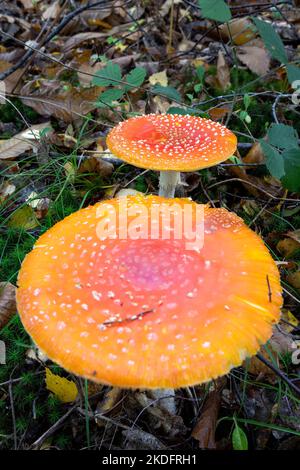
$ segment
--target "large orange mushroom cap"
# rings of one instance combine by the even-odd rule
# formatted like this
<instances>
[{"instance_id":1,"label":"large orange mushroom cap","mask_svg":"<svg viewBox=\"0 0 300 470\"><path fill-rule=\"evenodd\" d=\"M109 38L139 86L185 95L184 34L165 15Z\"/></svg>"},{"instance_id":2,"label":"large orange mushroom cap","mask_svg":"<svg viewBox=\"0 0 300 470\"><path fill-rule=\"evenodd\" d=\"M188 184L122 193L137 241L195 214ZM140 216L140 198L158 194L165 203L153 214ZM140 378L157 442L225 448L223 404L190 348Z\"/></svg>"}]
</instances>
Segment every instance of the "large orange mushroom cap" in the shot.
<instances>
[{"instance_id":1,"label":"large orange mushroom cap","mask_svg":"<svg viewBox=\"0 0 300 470\"><path fill-rule=\"evenodd\" d=\"M224 209L215 209L199 205L187 199L166 199L155 196L131 196L126 199L127 211L118 199L102 202L76 212L54 226L39 238L32 252L27 255L22 265L18 280L17 303L22 322L37 345L53 360L69 371L93 380L122 387L153 388L175 388L197 384L227 373L232 367L240 365L246 356L254 355L262 344L270 338L273 324L278 322L282 300L278 269L260 238L244 224L240 218ZM204 215L204 244L202 249L187 248L187 239L171 237L176 227L173 217L169 219L170 239L162 239L161 231L156 239L148 237L164 218L161 208L171 208L175 203L177 212L190 210L194 221L197 208L202 207ZM131 238L120 237L124 227L130 229ZM103 227L109 230L110 236L103 236ZM144 230L144 238L136 236L140 229ZM133 207L139 217L132 214Z\"/></svg>"},{"instance_id":2,"label":"large orange mushroom cap","mask_svg":"<svg viewBox=\"0 0 300 470\"><path fill-rule=\"evenodd\" d=\"M209 167L226 160L235 153L237 145L236 136L224 126L208 119L186 115L162 114L150 114L128 119L120 123L110 131L107 137L107 145L110 151L122 160L138 167L164 171L169 170L187 172Z\"/></svg>"}]
</instances>

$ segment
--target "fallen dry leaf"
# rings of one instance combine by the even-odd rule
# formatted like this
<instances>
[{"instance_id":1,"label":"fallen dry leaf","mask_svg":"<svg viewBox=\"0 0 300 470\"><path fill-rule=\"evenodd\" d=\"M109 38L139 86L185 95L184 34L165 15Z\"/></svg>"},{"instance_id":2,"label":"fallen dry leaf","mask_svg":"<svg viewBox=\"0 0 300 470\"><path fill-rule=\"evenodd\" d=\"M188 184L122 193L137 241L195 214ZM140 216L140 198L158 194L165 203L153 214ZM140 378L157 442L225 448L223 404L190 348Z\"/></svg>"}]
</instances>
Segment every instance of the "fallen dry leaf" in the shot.
<instances>
[{"instance_id":1,"label":"fallen dry leaf","mask_svg":"<svg viewBox=\"0 0 300 470\"><path fill-rule=\"evenodd\" d=\"M217 67L217 76L218 82L220 86L223 91L227 89L231 84L230 79L230 72L229 67L225 60L223 53L220 50L218 54Z\"/></svg>"},{"instance_id":2,"label":"fallen dry leaf","mask_svg":"<svg viewBox=\"0 0 300 470\"><path fill-rule=\"evenodd\" d=\"M215 389L210 392L206 400L202 409L200 417L198 421L191 434L193 438L197 440L201 449L216 449L215 433L216 429L217 420L221 402L221 392L224 387L226 382L226 378L222 377L215 382Z\"/></svg>"},{"instance_id":3,"label":"fallen dry leaf","mask_svg":"<svg viewBox=\"0 0 300 470\"><path fill-rule=\"evenodd\" d=\"M300 270L297 271L288 275L287 280L290 285L295 288L299 290L300 290Z\"/></svg>"},{"instance_id":4,"label":"fallen dry leaf","mask_svg":"<svg viewBox=\"0 0 300 470\"><path fill-rule=\"evenodd\" d=\"M112 173L114 169L114 167L112 163L108 162L103 159L96 156L90 156L92 157L87 157L81 164L78 170L79 173L88 173L100 175L102 178L106 178L110 176Z\"/></svg>"},{"instance_id":5,"label":"fallen dry leaf","mask_svg":"<svg viewBox=\"0 0 300 470\"><path fill-rule=\"evenodd\" d=\"M34 7L34 1L32 0L20 0L20 2L27 11L30 10L32 10Z\"/></svg>"},{"instance_id":6,"label":"fallen dry leaf","mask_svg":"<svg viewBox=\"0 0 300 470\"><path fill-rule=\"evenodd\" d=\"M8 181L4 181L1 185L0 183L0 202L2 202L7 199L11 195L15 192L16 188L16 186Z\"/></svg>"},{"instance_id":7,"label":"fallen dry leaf","mask_svg":"<svg viewBox=\"0 0 300 470\"><path fill-rule=\"evenodd\" d=\"M45 117L49 117L53 116L68 123L73 121L86 114L96 107L95 103L101 91L101 87L93 87L81 89L68 85L66 89L62 87L60 80L35 80L27 83L21 90L22 102L28 106L34 109L40 114Z\"/></svg>"},{"instance_id":8,"label":"fallen dry leaf","mask_svg":"<svg viewBox=\"0 0 300 470\"><path fill-rule=\"evenodd\" d=\"M289 353L293 353L295 350L295 343L291 335L287 333L284 333L276 327L273 330L273 334L268 343L268 347L262 346L259 352L266 359L270 362L276 361L278 368L280 365L280 356ZM266 365L255 356L254 356L247 360L243 364L247 371L257 376L261 374L270 378L275 378L276 376L275 372L273 371Z\"/></svg>"},{"instance_id":9,"label":"fallen dry leaf","mask_svg":"<svg viewBox=\"0 0 300 470\"><path fill-rule=\"evenodd\" d=\"M229 106L224 106L220 107L215 107L208 110L208 112L210 116L211 119L216 121L221 119L227 115L230 111L231 107Z\"/></svg>"},{"instance_id":10,"label":"fallen dry leaf","mask_svg":"<svg viewBox=\"0 0 300 470\"><path fill-rule=\"evenodd\" d=\"M40 139L40 133L42 130L47 128L51 129L51 125L50 122L46 122L46 123L33 126L17 134L8 140L4 140L0 141L0 159L9 159L14 158L37 146Z\"/></svg>"},{"instance_id":11,"label":"fallen dry leaf","mask_svg":"<svg viewBox=\"0 0 300 470\"><path fill-rule=\"evenodd\" d=\"M58 17L61 11L60 1L58 0L56 0L49 5L44 12L43 11L42 18L45 20L54 19ZM25 0L27 1L31 1L32 3L32 0Z\"/></svg>"},{"instance_id":12,"label":"fallen dry leaf","mask_svg":"<svg viewBox=\"0 0 300 470\"><path fill-rule=\"evenodd\" d=\"M276 247L280 254L285 258L292 258L295 253L295 252L299 250L300 246L299 242L291 238L286 238L278 242Z\"/></svg>"},{"instance_id":13,"label":"fallen dry leaf","mask_svg":"<svg viewBox=\"0 0 300 470\"><path fill-rule=\"evenodd\" d=\"M1 87L0 88L0 93L5 96L5 92L7 94L14 92L12 91L18 91L19 88L18 83L20 79L23 76L25 68L18 68L18 69L8 76L4 81L0 83ZM0 72L3 72L11 68L13 64L9 62L4 60L0 60Z\"/></svg>"},{"instance_id":14,"label":"fallen dry leaf","mask_svg":"<svg viewBox=\"0 0 300 470\"><path fill-rule=\"evenodd\" d=\"M253 24L248 17L243 17L245 18L240 18L234 19L228 23L220 26L220 30L223 37L228 40L232 39L234 43L239 46L247 43L255 37L256 33L254 29Z\"/></svg>"},{"instance_id":15,"label":"fallen dry leaf","mask_svg":"<svg viewBox=\"0 0 300 470\"><path fill-rule=\"evenodd\" d=\"M8 322L13 315L17 312L15 296L16 288L14 285L9 282L0 282L0 329L2 329Z\"/></svg>"},{"instance_id":16,"label":"fallen dry leaf","mask_svg":"<svg viewBox=\"0 0 300 470\"><path fill-rule=\"evenodd\" d=\"M287 232L287 236L291 238L297 242L299 243L299 249L300 247L300 229L293 231L291 231Z\"/></svg>"},{"instance_id":17,"label":"fallen dry leaf","mask_svg":"<svg viewBox=\"0 0 300 470\"><path fill-rule=\"evenodd\" d=\"M108 33L95 32L89 31L91 32L82 32L70 37L65 43L63 47L63 52L66 53L77 47L83 43L83 42L96 39L101 39L108 36Z\"/></svg>"},{"instance_id":18,"label":"fallen dry leaf","mask_svg":"<svg viewBox=\"0 0 300 470\"><path fill-rule=\"evenodd\" d=\"M255 46L242 46L237 48L237 56L240 61L245 65L254 73L260 76L265 75L269 71L270 65L270 57L263 45L261 47Z\"/></svg>"}]
</instances>

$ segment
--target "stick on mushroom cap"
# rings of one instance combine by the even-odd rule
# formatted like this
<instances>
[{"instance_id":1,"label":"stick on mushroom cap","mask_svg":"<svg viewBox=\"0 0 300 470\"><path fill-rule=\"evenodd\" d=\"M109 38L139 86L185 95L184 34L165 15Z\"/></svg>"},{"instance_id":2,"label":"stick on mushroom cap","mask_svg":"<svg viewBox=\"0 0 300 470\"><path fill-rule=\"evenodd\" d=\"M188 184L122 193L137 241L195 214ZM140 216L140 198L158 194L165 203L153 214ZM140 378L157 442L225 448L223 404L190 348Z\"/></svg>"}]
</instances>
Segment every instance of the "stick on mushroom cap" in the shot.
<instances>
[{"instance_id":1,"label":"stick on mushroom cap","mask_svg":"<svg viewBox=\"0 0 300 470\"><path fill-rule=\"evenodd\" d=\"M212 166L227 159L235 152L237 145L236 136L224 126L208 119L187 115L159 114L150 114L128 119L120 123L109 132L107 139L107 145L111 152L121 159L138 167L164 171L168 170L179 171L193 171Z\"/></svg>"},{"instance_id":2,"label":"stick on mushroom cap","mask_svg":"<svg viewBox=\"0 0 300 470\"><path fill-rule=\"evenodd\" d=\"M169 209L175 203L178 210L191 208L193 218L199 205L187 199L166 199L155 196L129 196L127 200L127 212L120 208L120 199L101 202L76 212L54 226L39 238L32 252L25 257L19 276L17 297L18 309L25 328L39 347L53 360L69 371L95 381L122 387L153 388L174 388L198 384L227 373L234 366L240 365L246 356L254 355L271 335L273 325L278 319L282 300L278 268L260 238L244 224L240 218L224 209L214 209L204 205L204 244L201 250L187 249L184 237L180 239L120 238L121 231L129 227L132 234L146 226L146 236L163 218L160 208ZM116 238L102 238L100 227L107 226L112 234L116 228ZM175 230L174 219L170 217L170 234ZM131 215L133 207L140 217Z\"/></svg>"}]
</instances>

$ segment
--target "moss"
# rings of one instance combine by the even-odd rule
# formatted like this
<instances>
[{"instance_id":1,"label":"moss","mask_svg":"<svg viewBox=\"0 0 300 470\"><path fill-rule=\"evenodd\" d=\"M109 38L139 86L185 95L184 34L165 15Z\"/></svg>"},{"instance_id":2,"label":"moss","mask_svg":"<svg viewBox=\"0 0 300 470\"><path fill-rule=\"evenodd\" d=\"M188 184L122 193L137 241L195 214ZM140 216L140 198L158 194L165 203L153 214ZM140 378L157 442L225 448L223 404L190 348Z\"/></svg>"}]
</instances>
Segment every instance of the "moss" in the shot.
<instances>
[{"instance_id":1,"label":"moss","mask_svg":"<svg viewBox=\"0 0 300 470\"><path fill-rule=\"evenodd\" d=\"M6 102L5 104L0 104L0 109L1 121L4 123L9 123L13 122L19 132L24 128L24 121L21 116L23 116L27 122L32 123L36 121L39 116L37 112L31 108L22 103L20 99L16 98L12 98L10 103ZM5 138L10 137L9 133L0 135L1 138ZM15 110L18 109L19 113Z\"/></svg>"}]
</instances>

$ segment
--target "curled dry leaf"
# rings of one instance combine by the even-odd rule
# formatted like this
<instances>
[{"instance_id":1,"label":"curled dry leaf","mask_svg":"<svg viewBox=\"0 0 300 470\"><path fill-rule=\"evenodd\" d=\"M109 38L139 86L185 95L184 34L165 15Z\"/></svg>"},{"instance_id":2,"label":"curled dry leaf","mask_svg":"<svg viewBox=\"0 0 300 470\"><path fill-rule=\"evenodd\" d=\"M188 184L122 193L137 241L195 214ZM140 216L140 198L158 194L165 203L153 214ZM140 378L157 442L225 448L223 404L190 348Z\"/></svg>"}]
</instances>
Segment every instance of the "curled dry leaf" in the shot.
<instances>
[{"instance_id":1,"label":"curled dry leaf","mask_svg":"<svg viewBox=\"0 0 300 470\"><path fill-rule=\"evenodd\" d=\"M95 416L95 421L99 427L106 426L110 426L105 419L101 419L102 414L106 416L110 415L114 416L120 412L120 406L122 402L123 390L117 387L111 387L107 392L104 397L97 405ZM95 384L98 385L100 384Z\"/></svg>"},{"instance_id":2,"label":"curled dry leaf","mask_svg":"<svg viewBox=\"0 0 300 470\"><path fill-rule=\"evenodd\" d=\"M251 148L243 159L243 163L247 163L251 164L255 163L257 164L264 163L265 160L263 152L261 146L259 142L255 142Z\"/></svg>"},{"instance_id":3,"label":"curled dry leaf","mask_svg":"<svg viewBox=\"0 0 300 470\"><path fill-rule=\"evenodd\" d=\"M230 112L231 108L230 106L226 105L225 105L221 107L214 107L209 109L208 112L212 120L217 121L223 118Z\"/></svg>"},{"instance_id":4,"label":"curled dry leaf","mask_svg":"<svg viewBox=\"0 0 300 470\"><path fill-rule=\"evenodd\" d=\"M7 324L11 317L15 314L17 310L15 297L16 287L9 282L0 282L0 330Z\"/></svg>"}]
</instances>

